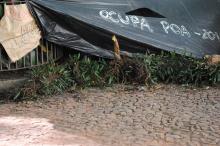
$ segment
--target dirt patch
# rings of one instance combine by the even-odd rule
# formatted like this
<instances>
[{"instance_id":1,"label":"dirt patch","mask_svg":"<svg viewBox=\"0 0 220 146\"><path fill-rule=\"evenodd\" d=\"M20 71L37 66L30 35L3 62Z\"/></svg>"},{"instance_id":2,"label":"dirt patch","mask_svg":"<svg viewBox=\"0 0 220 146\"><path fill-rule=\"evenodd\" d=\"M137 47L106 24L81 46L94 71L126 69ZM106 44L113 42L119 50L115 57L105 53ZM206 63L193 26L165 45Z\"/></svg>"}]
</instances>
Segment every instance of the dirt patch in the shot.
<instances>
[{"instance_id":1,"label":"dirt patch","mask_svg":"<svg viewBox=\"0 0 220 146\"><path fill-rule=\"evenodd\" d=\"M5 104L0 106L0 145L8 146L17 144L35 145L77 145L88 146L92 145L113 146L220 146L220 88L189 89L178 86L162 86L155 90L149 90L144 87L127 87L120 85L112 88L102 89L89 89L76 93L53 97L39 101L14 104Z\"/></svg>"},{"instance_id":2,"label":"dirt patch","mask_svg":"<svg viewBox=\"0 0 220 146\"><path fill-rule=\"evenodd\" d=\"M3 146L29 146L33 145L54 146L64 146L62 145L69 146L80 146L84 145L93 146L97 146L99 145L95 143L87 138L82 137L55 130L52 123L51 123L46 119L41 119L22 117L1 117L0 120L0 145Z\"/></svg>"}]
</instances>

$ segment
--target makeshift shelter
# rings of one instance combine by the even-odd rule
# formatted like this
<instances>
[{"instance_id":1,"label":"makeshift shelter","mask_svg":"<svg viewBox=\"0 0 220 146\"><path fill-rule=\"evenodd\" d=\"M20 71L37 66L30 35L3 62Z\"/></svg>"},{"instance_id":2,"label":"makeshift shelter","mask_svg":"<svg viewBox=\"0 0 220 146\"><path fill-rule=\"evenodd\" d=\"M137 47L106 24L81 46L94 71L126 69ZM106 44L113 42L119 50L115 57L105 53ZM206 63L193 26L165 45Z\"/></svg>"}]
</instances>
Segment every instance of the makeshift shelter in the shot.
<instances>
[{"instance_id":1,"label":"makeshift shelter","mask_svg":"<svg viewBox=\"0 0 220 146\"><path fill-rule=\"evenodd\" d=\"M144 53L148 51L157 51L161 50L170 51L174 51L180 54L185 54L200 58L206 55L220 54L220 0L214 0L209 1L205 0L122 0L62 0L29 0L28 2L30 10L32 11L43 31L45 38L49 41L77 50L90 54L103 57L112 57L113 46L112 41L112 36L116 35L119 40L119 42L122 52L137 53L139 52Z\"/></svg>"}]
</instances>

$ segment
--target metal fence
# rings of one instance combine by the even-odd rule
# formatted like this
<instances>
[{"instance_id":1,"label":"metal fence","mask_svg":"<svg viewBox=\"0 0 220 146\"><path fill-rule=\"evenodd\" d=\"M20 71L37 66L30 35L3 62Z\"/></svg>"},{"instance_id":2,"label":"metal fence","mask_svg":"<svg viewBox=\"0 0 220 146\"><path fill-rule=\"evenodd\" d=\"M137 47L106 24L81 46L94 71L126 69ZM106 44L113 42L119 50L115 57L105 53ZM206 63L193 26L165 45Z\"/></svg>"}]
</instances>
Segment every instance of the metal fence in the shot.
<instances>
[{"instance_id":1,"label":"metal fence","mask_svg":"<svg viewBox=\"0 0 220 146\"><path fill-rule=\"evenodd\" d=\"M13 63L5 63L2 61L1 61L3 57L3 50L4 49L0 48L0 72L11 71L25 69L46 64L50 61L56 61L62 57L63 55L62 49L56 45L52 43L42 40L41 41L40 45L31 52L25 56L21 59Z\"/></svg>"}]
</instances>

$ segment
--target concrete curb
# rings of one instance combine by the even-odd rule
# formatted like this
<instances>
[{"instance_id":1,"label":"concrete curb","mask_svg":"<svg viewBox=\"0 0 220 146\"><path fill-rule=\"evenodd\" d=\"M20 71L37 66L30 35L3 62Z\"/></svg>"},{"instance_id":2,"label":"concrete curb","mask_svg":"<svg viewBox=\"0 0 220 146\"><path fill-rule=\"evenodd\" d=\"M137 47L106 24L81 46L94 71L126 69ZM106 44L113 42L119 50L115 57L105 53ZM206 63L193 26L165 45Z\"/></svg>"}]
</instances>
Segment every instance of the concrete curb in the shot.
<instances>
[{"instance_id":1,"label":"concrete curb","mask_svg":"<svg viewBox=\"0 0 220 146\"><path fill-rule=\"evenodd\" d=\"M22 78L14 79L9 79L3 80L5 79L0 79L0 93L11 92L9 91L23 86L24 84L28 79L27 77L20 77Z\"/></svg>"}]
</instances>

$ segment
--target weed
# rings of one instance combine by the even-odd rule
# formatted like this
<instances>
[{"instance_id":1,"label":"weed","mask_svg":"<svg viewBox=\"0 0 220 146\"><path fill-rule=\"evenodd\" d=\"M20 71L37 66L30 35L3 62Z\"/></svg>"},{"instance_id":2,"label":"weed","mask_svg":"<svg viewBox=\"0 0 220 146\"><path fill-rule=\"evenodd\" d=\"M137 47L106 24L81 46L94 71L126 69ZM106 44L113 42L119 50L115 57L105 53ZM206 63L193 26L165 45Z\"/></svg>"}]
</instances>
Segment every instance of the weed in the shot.
<instances>
[{"instance_id":1,"label":"weed","mask_svg":"<svg viewBox=\"0 0 220 146\"><path fill-rule=\"evenodd\" d=\"M79 86L89 87L94 86L100 86L100 87L107 83L105 83L105 81L104 76L106 72L105 70L107 65L107 63L104 59L100 59L96 60L90 58L86 56L85 55L82 59L80 54L70 57L69 63L68 61L69 68L71 71L74 79Z\"/></svg>"},{"instance_id":2,"label":"weed","mask_svg":"<svg viewBox=\"0 0 220 146\"><path fill-rule=\"evenodd\" d=\"M165 83L184 84L193 84L197 86L218 84L220 81L220 64L211 64L207 63L207 61L203 59L197 59L185 56L183 56L173 53L163 53L160 55L147 55L143 58L145 63L148 67L151 73L151 80L154 82L160 83L161 82Z\"/></svg>"},{"instance_id":3,"label":"weed","mask_svg":"<svg viewBox=\"0 0 220 146\"><path fill-rule=\"evenodd\" d=\"M65 66L56 65L55 63L51 63L34 69L32 71L32 78L34 85L39 87L37 87L38 91L37 90L38 94L45 95L50 95L57 94L61 93L73 85L73 80L71 74L66 68Z\"/></svg>"},{"instance_id":4,"label":"weed","mask_svg":"<svg viewBox=\"0 0 220 146\"><path fill-rule=\"evenodd\" d=\"M148 69L144 63L140 58L133 58L123 57L120 61L116 60L111 61L109 66L107 70L108 70L108 73L107 80L112 79L114 79L116 83L133 84L148 84L149 73Z\"/></svg>"},{"instance_id":5,"label":"weed","mask_svg":"<svg viewBox=\"0 0 220 146\"><path fill-rule=\"evenodd\" d=\"M202 59L196 59L189 57L185 56L181 56L174 53L162 53L159 55L151 54L142 55L138 55L132 58L126 57L122 57L119 61L118 59L112 60L96 59L85 56L82 56L79 54L71 56L69 60L66 65L57 65L54 63L52 63L33 69L31 74L32 78L19 93L15 96L14 100L20 99L21 96L24 100L27 97L34 99L39 95L52 95L61 93L73 85L75 82L77 86L84 87L91 87L96 86L100 87L109 86L116 83L131 84L141 84L150 85L160 83L188 84L192 84L197 86L210 85L215 85L220 83L220 64L209 64L206 60Z\"/></svg>"},{"instance_id":6,"label":"weed","mask_svg":"<svg viewBox=\"0 0 220 146\"><path fill-rule=\"evenodd\" d=\"M79 85L88 86L103 86L110 85L115 83L134 84L146 84L150 85L160 83L188 84L192 84L197 86L208 85L214 85L220 83L220 64L209 64L206 60L202 59L197 59L190 57L186 56L182 56L175 53L161 53L160 55L150 54L142 55L138 55L133 58L126 57L122 57L121 60L114 60L110 61L102 59L92 59L88 57L83 57L82 59L80 55L75 55L70 59L71 69L73 73L74 78Z\"/></svg>"},{"instance_id":7,"label":"weed","mask_svg":"<svg viewBox=\"0 0 220 146\"><path fill-rule=\"evenodd\" d=\"M55 64L55 63L51 63L46 65L35 68L31 71L31 79L25 84L23 88L19 90L16 96L14 96L13 100L16 101L27 100L27 99L31 100L36 99L40 96L46 96L50 95L59 94L63 92L67 89L72 86L74 82L72 78L71 73L67 70L65 66L60 66Z\"/></svg>"}]
</instances>

